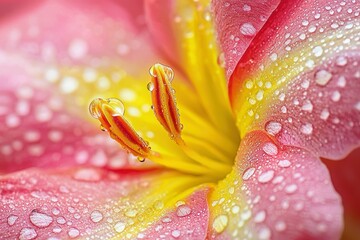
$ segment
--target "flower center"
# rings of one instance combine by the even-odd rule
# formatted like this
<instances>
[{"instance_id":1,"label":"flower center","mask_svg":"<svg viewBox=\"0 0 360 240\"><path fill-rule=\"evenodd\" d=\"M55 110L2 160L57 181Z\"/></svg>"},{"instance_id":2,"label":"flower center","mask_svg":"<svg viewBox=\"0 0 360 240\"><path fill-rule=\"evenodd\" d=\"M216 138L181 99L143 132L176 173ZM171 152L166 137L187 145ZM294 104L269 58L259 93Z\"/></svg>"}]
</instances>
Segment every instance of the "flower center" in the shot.
<instances>
[{"instance_id":1,"label":"flower center","mask_svg":"<svg viewBox=\"0 0 360 240\"><path fill-rule=\"evenodd\" d=\"M151 80L148 84L147 87L151 94L152 104L152 109L158 122L168 134L170 138L181 151L176 157L170 157L166 156L166 145L161 149L165 151L154 151L149 143L141 137L124 116L125 110L123 103L119 99L113 98L106 99L98 98L93 100L89 106L89 110L92 116L100 121L102 130L108 132L111 138L115 140L128 152L138 157L139 161L143 161L147 159L164 166L190 174L206 176L210 177L212 181L221 179L230 172L236 152L236 149L239 142L234 142L227 138L223 132L217 130L211 123L207 124L208 119L194 116L190 117L191 121L186 122L185 127L190 126L193 131L203 131L201 140L195 133L193 137L190 130L183 136L183 126L180 120L180 114L178 109L175 95L175 91L172 87L172 81L174 77L174 72L171 68L161 64L155 64L150 69Z\"/></svg>"}]
</instances>

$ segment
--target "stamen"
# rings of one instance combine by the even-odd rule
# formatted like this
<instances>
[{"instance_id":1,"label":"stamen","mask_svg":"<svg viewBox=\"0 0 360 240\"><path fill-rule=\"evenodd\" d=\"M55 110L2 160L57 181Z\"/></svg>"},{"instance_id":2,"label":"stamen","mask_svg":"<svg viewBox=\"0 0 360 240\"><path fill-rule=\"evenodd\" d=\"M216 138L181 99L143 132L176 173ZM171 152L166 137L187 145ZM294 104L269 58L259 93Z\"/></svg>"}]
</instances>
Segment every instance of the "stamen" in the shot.
<instances>
[{"instance_id":1,"label":"stamen","mask_svg":"<svg viewBox=\"0 0 360 240\"><path fill-rule=\"evenodd\" d=\"M171 68L161 64L154 64L150 69L151 81L148 85L148 89L151 93L152 98L153 108L156 118L169 134L172 139L179 145L184 145L184 142L181 137L182 125L180 122L179 114L178 110L176 106L176 101L174 91L171 86L171 82L174 76L174 72Z\"/></svg>"},{"instance_id":2,"label":"stamen","mask_svg":"<svg viewBox=\"0 0 360 240\"><path fill-rule=\"evenodd\" d=\"M119 99L113 98L105 99L97 98L92 101L89 107L90 114L96 119L100 121L102 130L109 132L109 135L115 140L126 150L136 156L137 156L140 161L142 161L151 155L156 155L157 153L152 152L147 142L142 139L131 126L128 121L124 118L124 112L125 112L123 104Z\"/></svg>"}]
</instances>

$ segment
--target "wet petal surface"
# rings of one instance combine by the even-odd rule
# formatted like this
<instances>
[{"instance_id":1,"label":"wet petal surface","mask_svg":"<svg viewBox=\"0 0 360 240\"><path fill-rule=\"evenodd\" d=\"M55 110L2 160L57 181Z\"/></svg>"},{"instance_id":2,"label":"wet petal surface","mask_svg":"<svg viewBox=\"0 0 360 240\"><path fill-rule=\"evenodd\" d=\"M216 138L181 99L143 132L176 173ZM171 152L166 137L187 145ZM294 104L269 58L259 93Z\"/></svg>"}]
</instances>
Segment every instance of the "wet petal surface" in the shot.
<instances>
[{"instance_id":1,"label":"wet petal surface","mask_svg":"<svg viewBox=\"0 0 360 240\"><path fill-rule=\"evenodd\" d=\"M250 133L243 139L239 149L235 167L225 180L221 181L211 196L209 201L211 215L210 228L210 237L214 239L303 239L338 239L342 230L342 208L340 198L332 186L328 171L321 161L305 150L280 144L273 140L263 132L257 131Z\"/></svg>"}]
</instances>

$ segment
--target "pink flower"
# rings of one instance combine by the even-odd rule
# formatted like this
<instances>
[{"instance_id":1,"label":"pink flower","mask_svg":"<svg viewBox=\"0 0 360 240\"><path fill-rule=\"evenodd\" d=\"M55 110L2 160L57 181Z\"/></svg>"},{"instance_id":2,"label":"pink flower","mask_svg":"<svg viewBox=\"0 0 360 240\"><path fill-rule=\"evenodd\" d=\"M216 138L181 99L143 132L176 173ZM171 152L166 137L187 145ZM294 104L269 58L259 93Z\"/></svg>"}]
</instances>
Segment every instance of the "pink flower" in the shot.
<instances>
[{"instance_id":1,"label":"pink flower","mask_svg":"<svg viewBox=\"0 0 360 240\"><path fill-rule=\"evenodd\" d=\"M65 239L69 238L120 239L335 239L342 237L355 240L359 233L359 169L360 117L360 16L360 4L354 0L344 1L253 1L217 0L211 4L206 0L188 1L150 0L93 1L78 0L74 1L25 1L20 8L11 1L1 1L0 45L0 133L0 239ZM99 120L102 128L110 134L100 132Z\"/></svg>"}]
</instances>

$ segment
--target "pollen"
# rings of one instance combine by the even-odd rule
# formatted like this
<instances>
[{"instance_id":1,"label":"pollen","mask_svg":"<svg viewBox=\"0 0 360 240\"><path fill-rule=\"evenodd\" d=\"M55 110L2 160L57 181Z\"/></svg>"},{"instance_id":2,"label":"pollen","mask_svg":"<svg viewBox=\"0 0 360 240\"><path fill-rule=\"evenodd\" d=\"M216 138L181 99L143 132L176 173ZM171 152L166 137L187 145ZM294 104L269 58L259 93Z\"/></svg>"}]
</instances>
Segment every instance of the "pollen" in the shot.
<instances>
[{"instance_id":1,"label":"pollen","mask_svg":"<svg viewBox=\"0 0 360 240\"><path fill-rule=\"evenodd\" d=\"M161 64L157 63L150 68L151 81L148 85L148 89L151 93L152 103L152 107L156 117L159 122L169 134L172 139L179 145L184 145L184 142L181 137L181 132L183 127L180 121L179 112L176 105L175 91L172 89L171 82L174 77L174 72L171 68Z\"/></svg>"},{"instance_id":2,"label":"pollen","mask_svg":"<svg viewBox=\"0 0 360 240\"><path fill-rule=\"evenodd\" d=\"M97 98L92 101L89 107L90 114L96 119L100 121L101 125L101 129L108 132L111 137L115 140L126 150L136 156L142 161L152 155L157 155L151 149L146 141L140 137L130 124L124 117L125 109L123 104L120 100L115 98L111 98L107 99Z\"/></svg>"}]
</instances>

